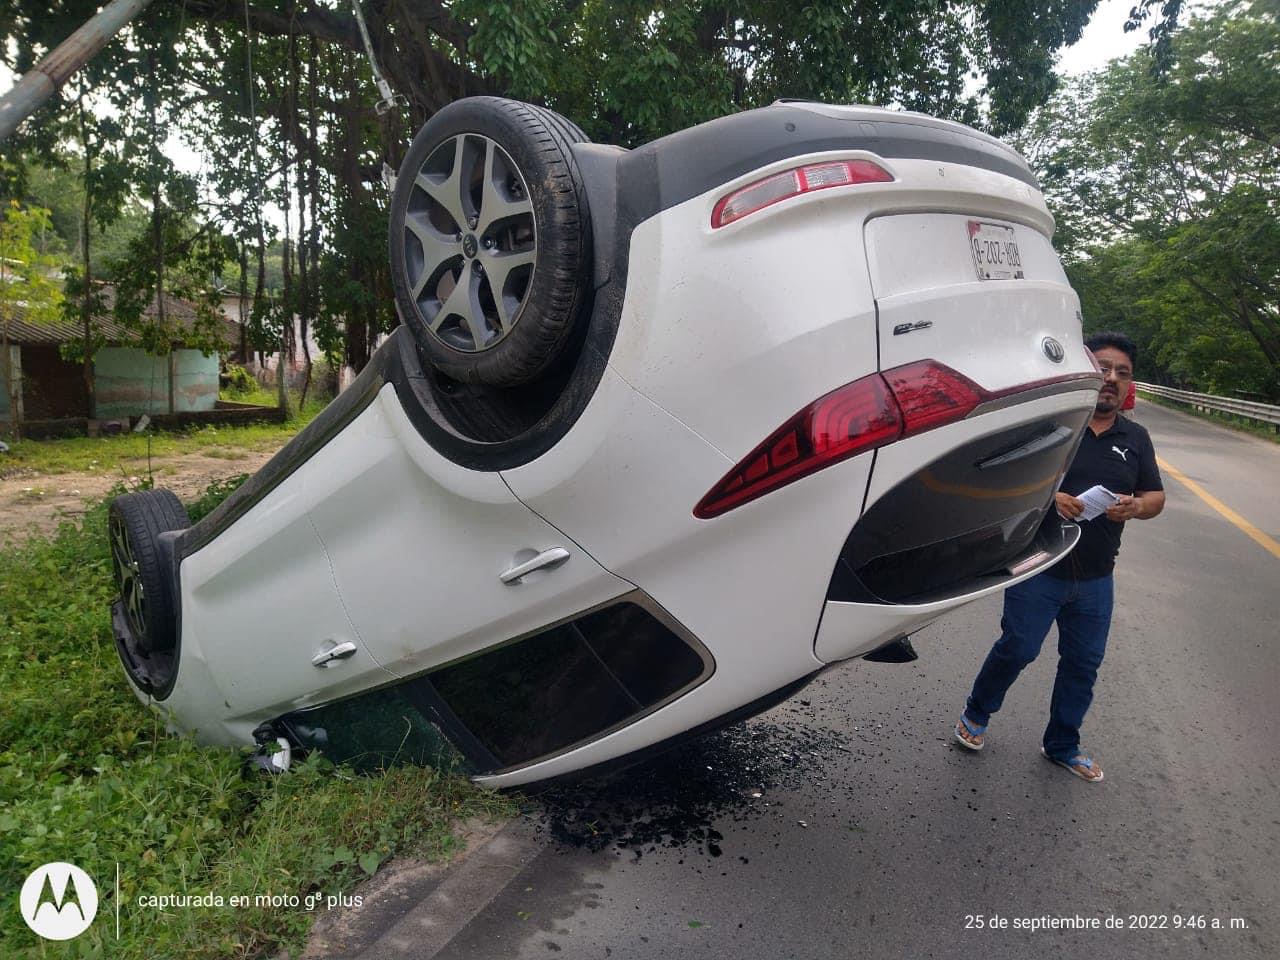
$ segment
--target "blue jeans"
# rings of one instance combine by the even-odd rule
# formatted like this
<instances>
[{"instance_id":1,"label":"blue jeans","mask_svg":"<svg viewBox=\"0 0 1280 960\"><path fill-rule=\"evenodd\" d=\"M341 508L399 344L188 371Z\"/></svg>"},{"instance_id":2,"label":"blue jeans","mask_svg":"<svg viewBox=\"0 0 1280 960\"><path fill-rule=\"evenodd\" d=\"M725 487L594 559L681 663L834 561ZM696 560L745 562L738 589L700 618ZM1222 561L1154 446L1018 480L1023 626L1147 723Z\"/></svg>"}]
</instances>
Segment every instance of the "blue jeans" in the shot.
<instances>
[{"instance_id":1,"label":"blue jeans","mask_svg":"<svg viewBox=\"0 0 1280 960\"><path fill-rule=\"evenodd\" d=\"M1113 607L1113 576L1078 581L1061 579L1042 573L1006 590L1001 624L1002 634L989 653L976 678L964 714L975 725L984 726L1001 707L1007 692L1023 669L1036 658L1051 626L1056 619L1059 631L1059 661L1043 743L1046 753L1054 759L1067 759L1079 753L1079 731L1093 698L1093 689L1104 655Z\"/></svg>"}]
</instances>

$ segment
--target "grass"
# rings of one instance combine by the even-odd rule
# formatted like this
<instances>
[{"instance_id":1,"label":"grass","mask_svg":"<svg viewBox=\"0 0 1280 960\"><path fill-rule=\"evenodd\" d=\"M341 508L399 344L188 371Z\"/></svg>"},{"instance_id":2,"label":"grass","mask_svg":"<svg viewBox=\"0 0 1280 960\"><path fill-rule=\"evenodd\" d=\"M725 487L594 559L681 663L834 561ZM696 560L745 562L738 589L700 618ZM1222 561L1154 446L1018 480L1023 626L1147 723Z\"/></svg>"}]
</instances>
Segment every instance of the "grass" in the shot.
<instances>
[{"instance_id":1,"label":"grass","mask_svg":"<svg viewBox=\"0 0 1280 960\"><path fill-rule=\"evenodd\" d=\"M206 426L180 432L149 431L145 434L128 433L114 436L9 441L10 451L0 455L0 477L53 475L77 472L100 473L109 476L130 476L145 468L148 460L196 453L231 460L244 459L247 451L274 450L295 434L322 410L327 400L309 401L305 410L298 411L295 404L292 418L283 424L265 423L234 426Z\"/></svg>"},{"instance_id":2,"label":"grass","mask_svg":"<svg viewBox=\"0 0 1280 960\"><path fill-rule=\"evenodd\" d=\"M1193 406L1139 390L1137 395L1145 401L1179 411L1245 433L1280 444L1280 434L1273 425L1229 414L1195 409Z\"/></svg>"},{"instance_id":3,"label":"grass","mask_svg":"<svg viewBox=\"0 0 1280 960\"><path fill-rule=\"evenodd\" d=\"M278 394L275 388L268 388L258 385L255 380L253 387L249 389L233 390L225 390L220 395L219 399L262 406L273 407L278 406ZM292 395L291 406L296 409L299 394L293 390Z\"/></svg>"},{"instance_id":4,"label":"grass","mask_svg":"<svg viewBox=\"0 0 1280 960\"><path fill-rule=\"evenodd\" d=\"M112 583L105 534L105 504L97 504L78 525L64 524L54 537L7 545L0 553L0 889L0 956L155 958L260 957L297 949L325 898L348 890L390 857L408 852L440 857L455 847L452 825L462 818L510 816L512 801L426 767L405 766L362 777L313 755L282 777L263 780L242 777L242 754L166 734L160 721L130 694L116 656L109 623ZM97 918L87 933L65 944L41 941L27 929L16 906L17 892L29 871L55 859L77 863L95 879L100 896ZM247 895L251 906L156 907L138 898L175 894ZM237 484L219 483L191 507L194 515L208 511ZM259 894L299 898L300 906L255 905ZM120 864L120 938L115 940L115 864ZM322 897L316 911L306 910L307 895Z\"/></svg>"}]
</instances>

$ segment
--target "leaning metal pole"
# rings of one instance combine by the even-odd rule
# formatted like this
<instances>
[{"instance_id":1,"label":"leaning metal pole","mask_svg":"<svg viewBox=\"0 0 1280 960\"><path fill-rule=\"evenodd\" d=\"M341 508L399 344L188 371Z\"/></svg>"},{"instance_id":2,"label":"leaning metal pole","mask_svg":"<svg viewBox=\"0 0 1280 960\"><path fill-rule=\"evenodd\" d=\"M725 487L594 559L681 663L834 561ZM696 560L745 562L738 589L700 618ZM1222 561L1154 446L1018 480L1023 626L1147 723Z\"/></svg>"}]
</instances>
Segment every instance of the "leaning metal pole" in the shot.
<instances>
[{"instance_id":1,"label":"leaning metal pole","mask_svg":"<svg viewBox=\"0 0 1280 960\"><path fill-rule=\"evenodd\" d=\"M126 24L150 4L151 0L113 0L21 78L14 88L0 99L0 142L5 139L90 59Z\"/></svg>"}]
</instances>

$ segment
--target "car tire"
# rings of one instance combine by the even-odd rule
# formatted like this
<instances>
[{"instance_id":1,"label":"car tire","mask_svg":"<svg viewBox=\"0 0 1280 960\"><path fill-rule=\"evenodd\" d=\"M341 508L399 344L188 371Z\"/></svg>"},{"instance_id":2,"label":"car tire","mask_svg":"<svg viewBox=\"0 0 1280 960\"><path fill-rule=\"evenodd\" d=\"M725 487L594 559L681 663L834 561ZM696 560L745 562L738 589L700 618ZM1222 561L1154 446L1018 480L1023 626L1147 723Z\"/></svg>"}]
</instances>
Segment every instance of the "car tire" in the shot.
<instances>
[{"instance_id":1,"label":"car tire","mask_svg":"<svg viewBox=\"0 0 1280 960\"><path fill-rule=\"evenodd\" d=\"M167 490L148 490L118 496L109 504L108 529L113 570L125 617L137 649L144 655L172 650L176 643L176 619L173 601L170 597L158 543L159 534L189 527L190 521L186 509L174 493Z\"/></svg>"},{"instance_id":2,"label":"car tire","mask_svg":"<svg viewBox=\"0 0 1280 960\"><path fill-rule=\"evenodd\" d=\"M571 144L582 143L591 143L590 139L580 127L563 115L546 107L529 105L542 114L549 126L557 127L562 136Z\"/></svg>"},{"instance_id":3,"label":"car tire","mask_svg":"<svg viewBox=\"0 0 1280 960\"><path fill-rule=\"evenodd\" d=\"M459 381L505 388L535 382L552 366L570 340L590 292L591 236L586 194L571 146L586 139L581 129L548 109L493 96L457 100L436 113L417 134L400 168L391 204L389 236L393 286L398 310L430 364L442 374Z\"/></svg>"}]
</instances>

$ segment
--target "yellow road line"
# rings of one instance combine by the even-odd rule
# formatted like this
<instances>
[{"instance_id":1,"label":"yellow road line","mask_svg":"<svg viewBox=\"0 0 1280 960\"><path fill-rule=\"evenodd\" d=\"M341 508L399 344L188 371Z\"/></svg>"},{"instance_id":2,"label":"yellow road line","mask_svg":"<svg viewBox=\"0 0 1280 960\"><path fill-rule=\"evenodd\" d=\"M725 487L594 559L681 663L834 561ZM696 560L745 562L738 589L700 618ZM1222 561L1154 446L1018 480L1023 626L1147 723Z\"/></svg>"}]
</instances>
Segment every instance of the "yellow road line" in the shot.
<instances>
[{"instance_id":1,"label":"yellow road line","mask_svg":"<svg viewBox=\"0 0 1280 960\"><path fill-rule=\"evenodd\" d=\"M1207 504L1275 557L1280 559L1280 543L1259 529L1208 492L1177 469L1161 458L1157 457L1157 463L1161 469L1174 477L1199 497Z\"/></svg>"}]
</instances>

